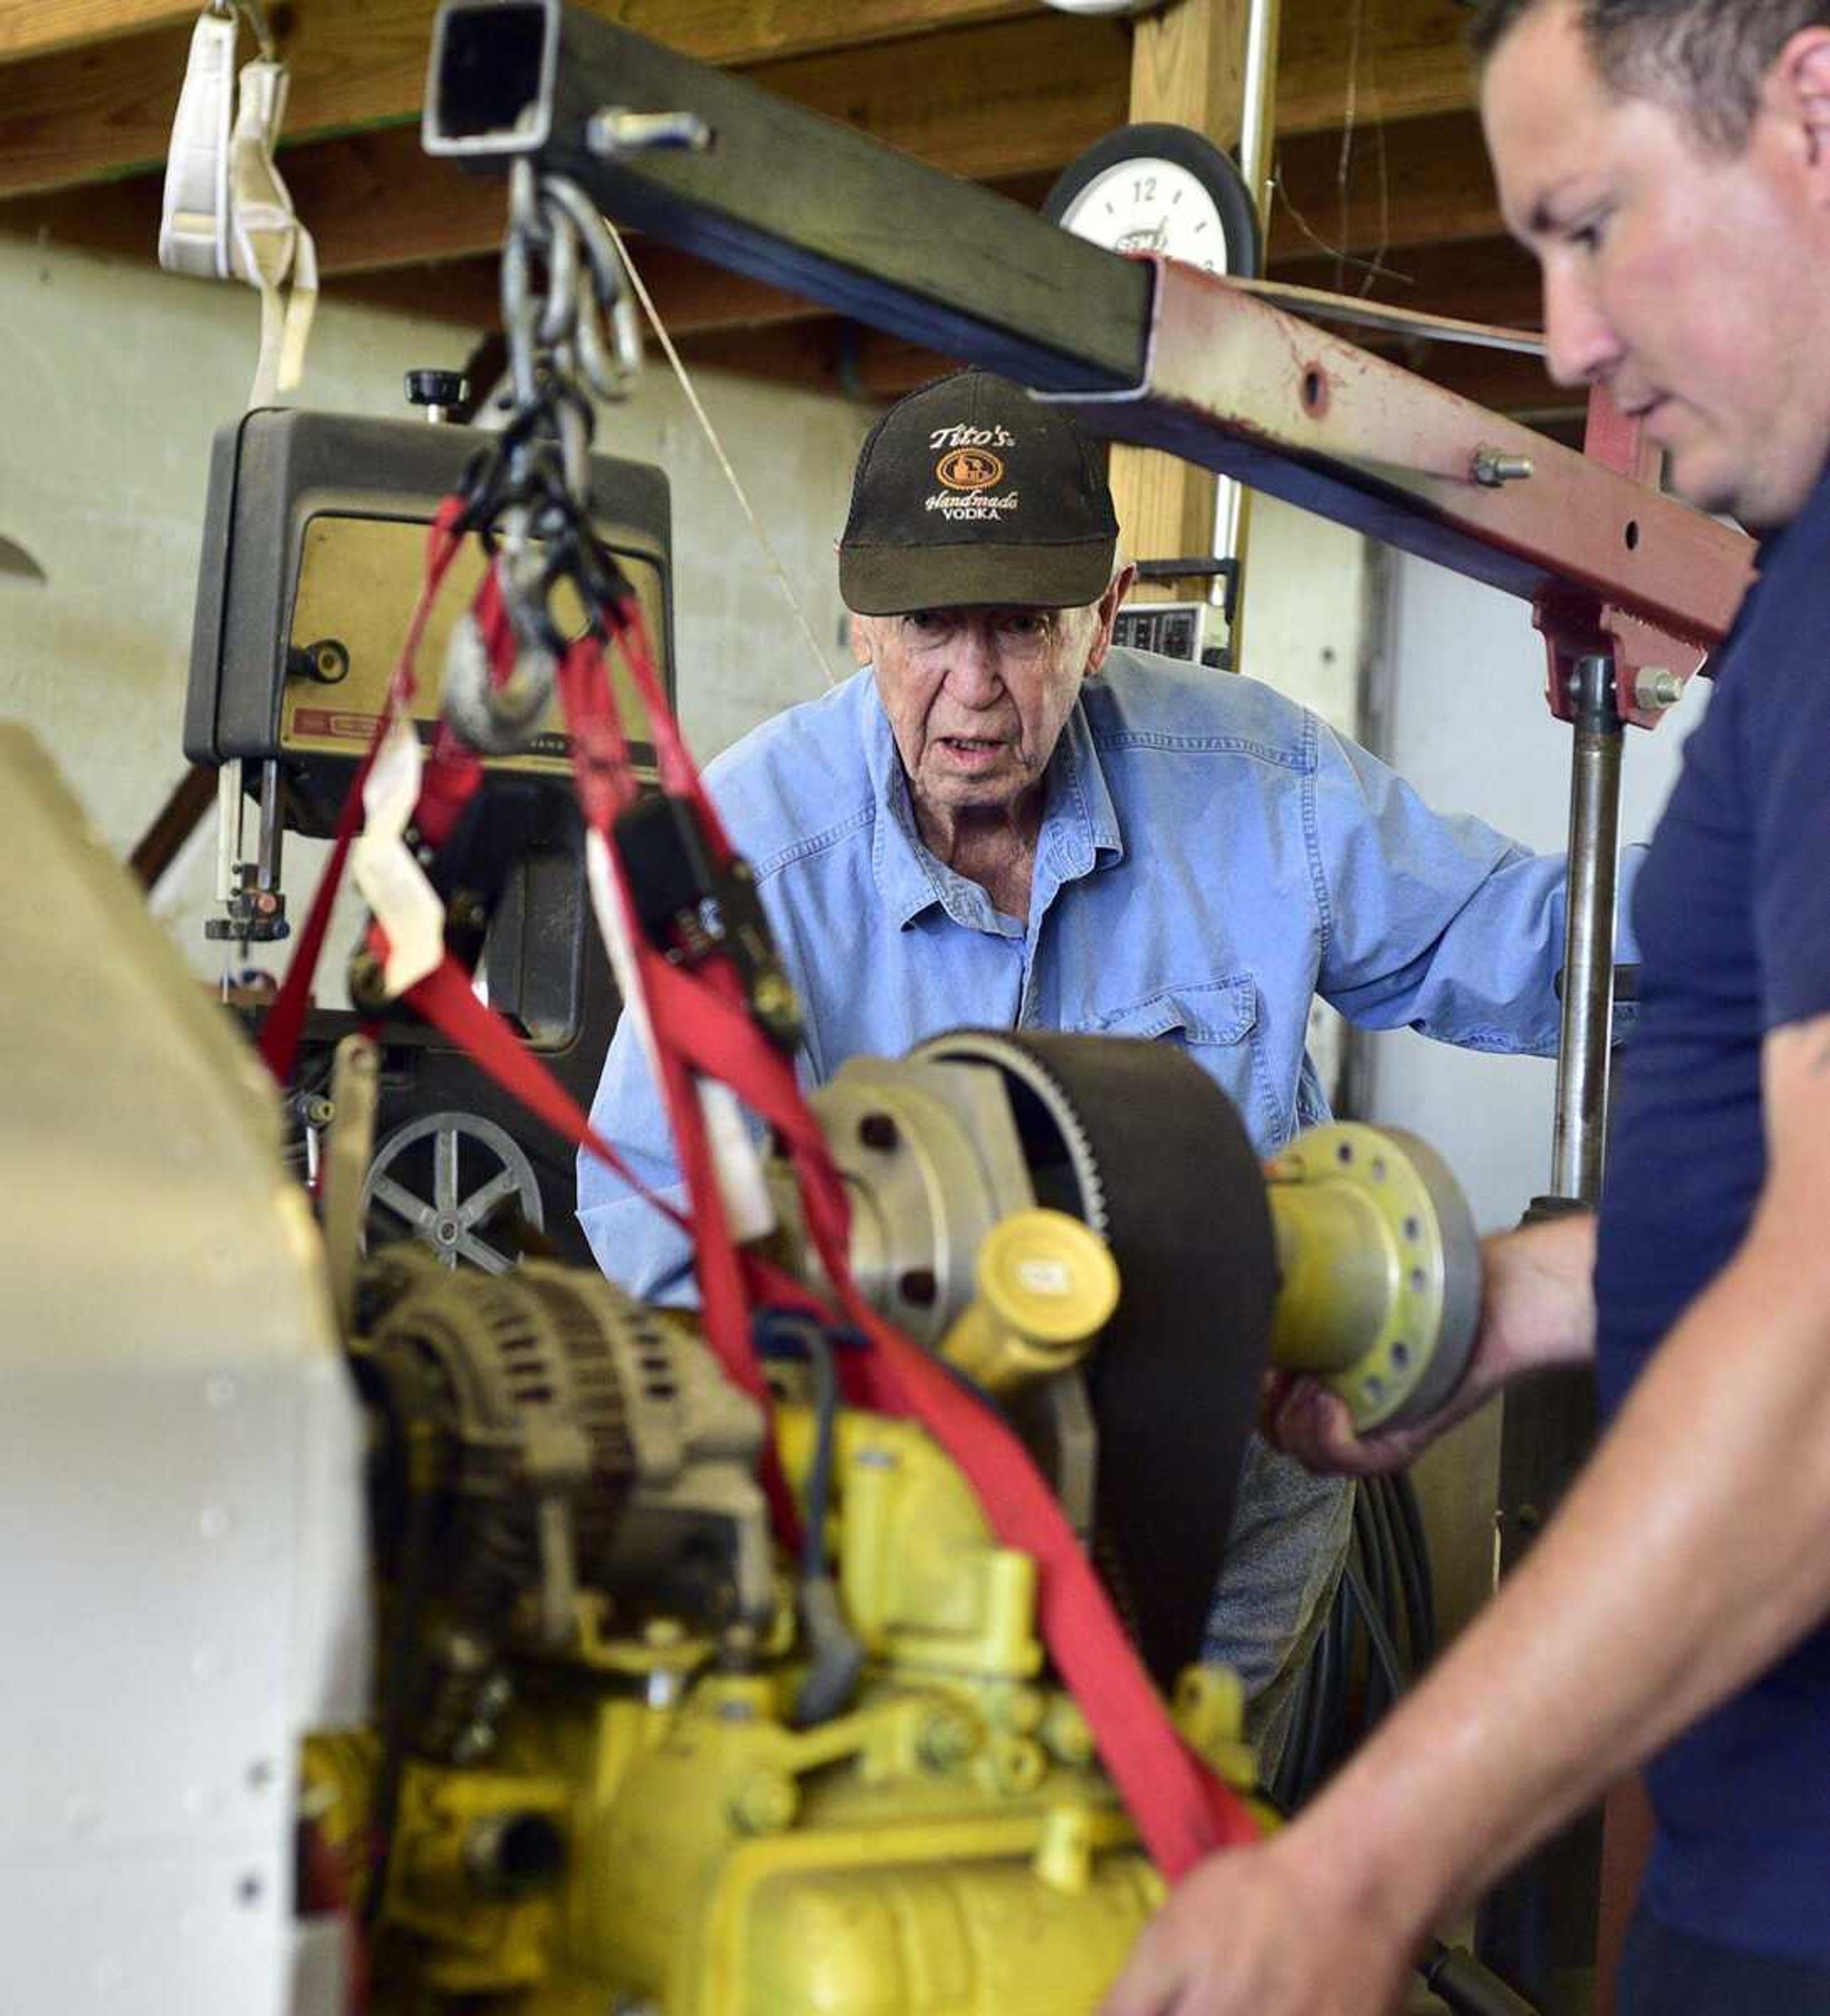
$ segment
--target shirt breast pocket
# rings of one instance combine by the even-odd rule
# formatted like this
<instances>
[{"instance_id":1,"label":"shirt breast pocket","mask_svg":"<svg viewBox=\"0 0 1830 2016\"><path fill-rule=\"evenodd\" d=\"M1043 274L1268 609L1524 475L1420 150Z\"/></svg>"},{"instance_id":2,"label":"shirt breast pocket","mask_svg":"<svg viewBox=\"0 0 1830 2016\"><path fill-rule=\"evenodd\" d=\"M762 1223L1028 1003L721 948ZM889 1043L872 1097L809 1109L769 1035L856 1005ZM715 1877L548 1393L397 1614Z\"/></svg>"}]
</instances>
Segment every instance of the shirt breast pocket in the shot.
<instances>
[{"instance_id":1,"label":"shirt breast pocket","mask_svg":"<svg viewBox=\"0 0 1830 2016\"><path fill-rule=\"evenodd\" d=\"M1221 1086L1239 1111L1259 1152L1278 1132L1268 1072L1260 1052L1259 994L1251 974L1236 974L1212 982L1164 988L1136 1002L1091 1019L1080 1026L1083 1033L1133 1037L1177 1043Z\"/></svg>"}]
</instances>

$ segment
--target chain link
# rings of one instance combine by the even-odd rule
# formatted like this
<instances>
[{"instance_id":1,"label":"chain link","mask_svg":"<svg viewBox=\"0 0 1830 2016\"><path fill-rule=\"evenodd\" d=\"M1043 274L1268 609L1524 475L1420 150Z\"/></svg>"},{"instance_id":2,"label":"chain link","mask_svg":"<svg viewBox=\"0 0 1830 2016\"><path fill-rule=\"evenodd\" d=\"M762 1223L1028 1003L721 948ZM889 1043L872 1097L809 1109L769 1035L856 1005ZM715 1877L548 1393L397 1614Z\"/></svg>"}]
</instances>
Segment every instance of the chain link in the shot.
<instances>
[{"instance_id":1,"label":"chain link","mask_svg":"<svg viewBox=\"0 0 1830 2016\"><path fill-rule=\"evenodd\" d=\"M498 579L517 650L513 674L500 685L492 682L478 640L460 627L454 632L445 682L447 713L466 740L492 754L523 747L546 711L567 641L552 611L551 597L561 578L574 581L589 610L620 584L590 529L590 451L594 418L592 395L609 401L627 397L643 364L639 329L620 254L591 200L568 179L542 174L524 157L510 167L508 229L501 267L501 297L513 412L506 428L466 474L466 529L476 529L497 556Z\"/></svg>"}]
</instances>

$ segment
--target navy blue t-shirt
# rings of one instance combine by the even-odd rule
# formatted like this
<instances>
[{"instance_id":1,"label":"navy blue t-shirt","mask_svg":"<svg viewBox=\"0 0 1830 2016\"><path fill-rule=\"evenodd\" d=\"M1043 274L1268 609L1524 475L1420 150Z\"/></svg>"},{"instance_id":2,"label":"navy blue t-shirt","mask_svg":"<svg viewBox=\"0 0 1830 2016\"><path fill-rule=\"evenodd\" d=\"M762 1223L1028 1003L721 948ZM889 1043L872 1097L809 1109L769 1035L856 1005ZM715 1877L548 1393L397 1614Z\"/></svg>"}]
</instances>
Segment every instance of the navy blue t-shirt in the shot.
<instances>
[{"instance_id":1,"label":"navy blue t-shirt","mask_svg":"<svg viewBox=\"0 0 1830 2016\"><path fill-rule=\"evenodd\" d=\"M1601 1402L1611 1418L1652 1351L1742 1242L1767 1172L1760 1063L1769 1031L1830 1012L1830 472L1796 520L1762 548L1759 575L1723 651L1709 711L1686 747L1682 772L1637 887L1634 915L1642 955L1640 1022L1626 1053L1601 1209L1596 1282ZM1702 1936L1830 1967L1830 1625L1670 1747L1648 1772L1659 1829L1644 1900L1661 1921ZM1757 1331L1734 1341L1757 1378L1761 1339ZM1708 1423L1698 1423L1693 1457L1709 1460Z\"/></svg>"}]
</instances>

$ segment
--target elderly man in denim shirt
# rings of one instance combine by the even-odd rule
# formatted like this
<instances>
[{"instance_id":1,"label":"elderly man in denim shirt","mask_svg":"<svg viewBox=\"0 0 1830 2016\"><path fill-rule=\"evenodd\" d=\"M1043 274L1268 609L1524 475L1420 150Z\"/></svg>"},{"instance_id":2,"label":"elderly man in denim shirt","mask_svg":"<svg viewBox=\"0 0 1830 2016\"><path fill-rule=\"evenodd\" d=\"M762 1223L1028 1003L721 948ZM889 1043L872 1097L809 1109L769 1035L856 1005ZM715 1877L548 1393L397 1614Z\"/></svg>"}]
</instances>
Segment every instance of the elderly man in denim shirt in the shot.
<instances>
[{"instance_id":1,"label":"elderly man in denim shirt","mask_svg":"<svg viewBox=\"0 0 1830 2016\"><path fill-rule=\"evenodd\" d=\"M1552 982L1562 941L1564 869L1469 819L1438 817L1390 770L1301 707L1253 682L1111 646L1113 620L1132 575L1114 569L1117 532L1108 487L1089 443L1066 418L989 373L961 372L910 396L881 420L863 448L839 564L861 672L830 694L769 721L711 765L707 778L736 844L748 859L806 1013L803 1077L817 1085L859 1053L895 1057L935 1032L961 1024L1123 1035L1181 1044L1234 1100L1263 1157L1328 1111L1304 1038L1316 995L1365 1028L1412 1027L1462 1046L1506 1053L1553 1050L1559 1020ZM1266 1767L1281 1748L1295 1679L1338 1575L1351 1525L1346 1486L1313 1477L1253 1440L1205 1647L1241 1673ZM635 1292L669 1300L690 1291L690 1254L676 1230L591 1158L581 1161L578 1214L601 1266ZM680 1194L668 1131L645 1063L625 1024L611 1047L593 1118L654 1189Z\"/></svg>"}]
</instances>

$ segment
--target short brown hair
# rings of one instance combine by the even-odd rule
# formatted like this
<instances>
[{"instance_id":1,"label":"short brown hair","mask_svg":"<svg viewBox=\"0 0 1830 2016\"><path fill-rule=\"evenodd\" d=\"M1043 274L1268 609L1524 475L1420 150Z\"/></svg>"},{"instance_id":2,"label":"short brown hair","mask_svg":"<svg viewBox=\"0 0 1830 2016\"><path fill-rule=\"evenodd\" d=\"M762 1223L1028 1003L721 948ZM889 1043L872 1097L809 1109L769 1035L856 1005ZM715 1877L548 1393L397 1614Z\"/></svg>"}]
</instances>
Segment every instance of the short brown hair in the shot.
<instances>
[{"instance_id":1,"label":"short brown hair","mask_svg":"<svg viewBox=\"0 0 1830 2016\"><path fill-rule=\"evenodd\" d=\"M1805 27L1830 25L1828 0L1572 0L1577 23L1601 78L1619 96L1652 99L1693 117L1701 137L1719 149L1738 153L1751 131L1764 78L1791 37ZM1485 65L1519 20L1548 0L1481 0L1469 34L1477 62Z\"/></svg>"}]
</instances>

